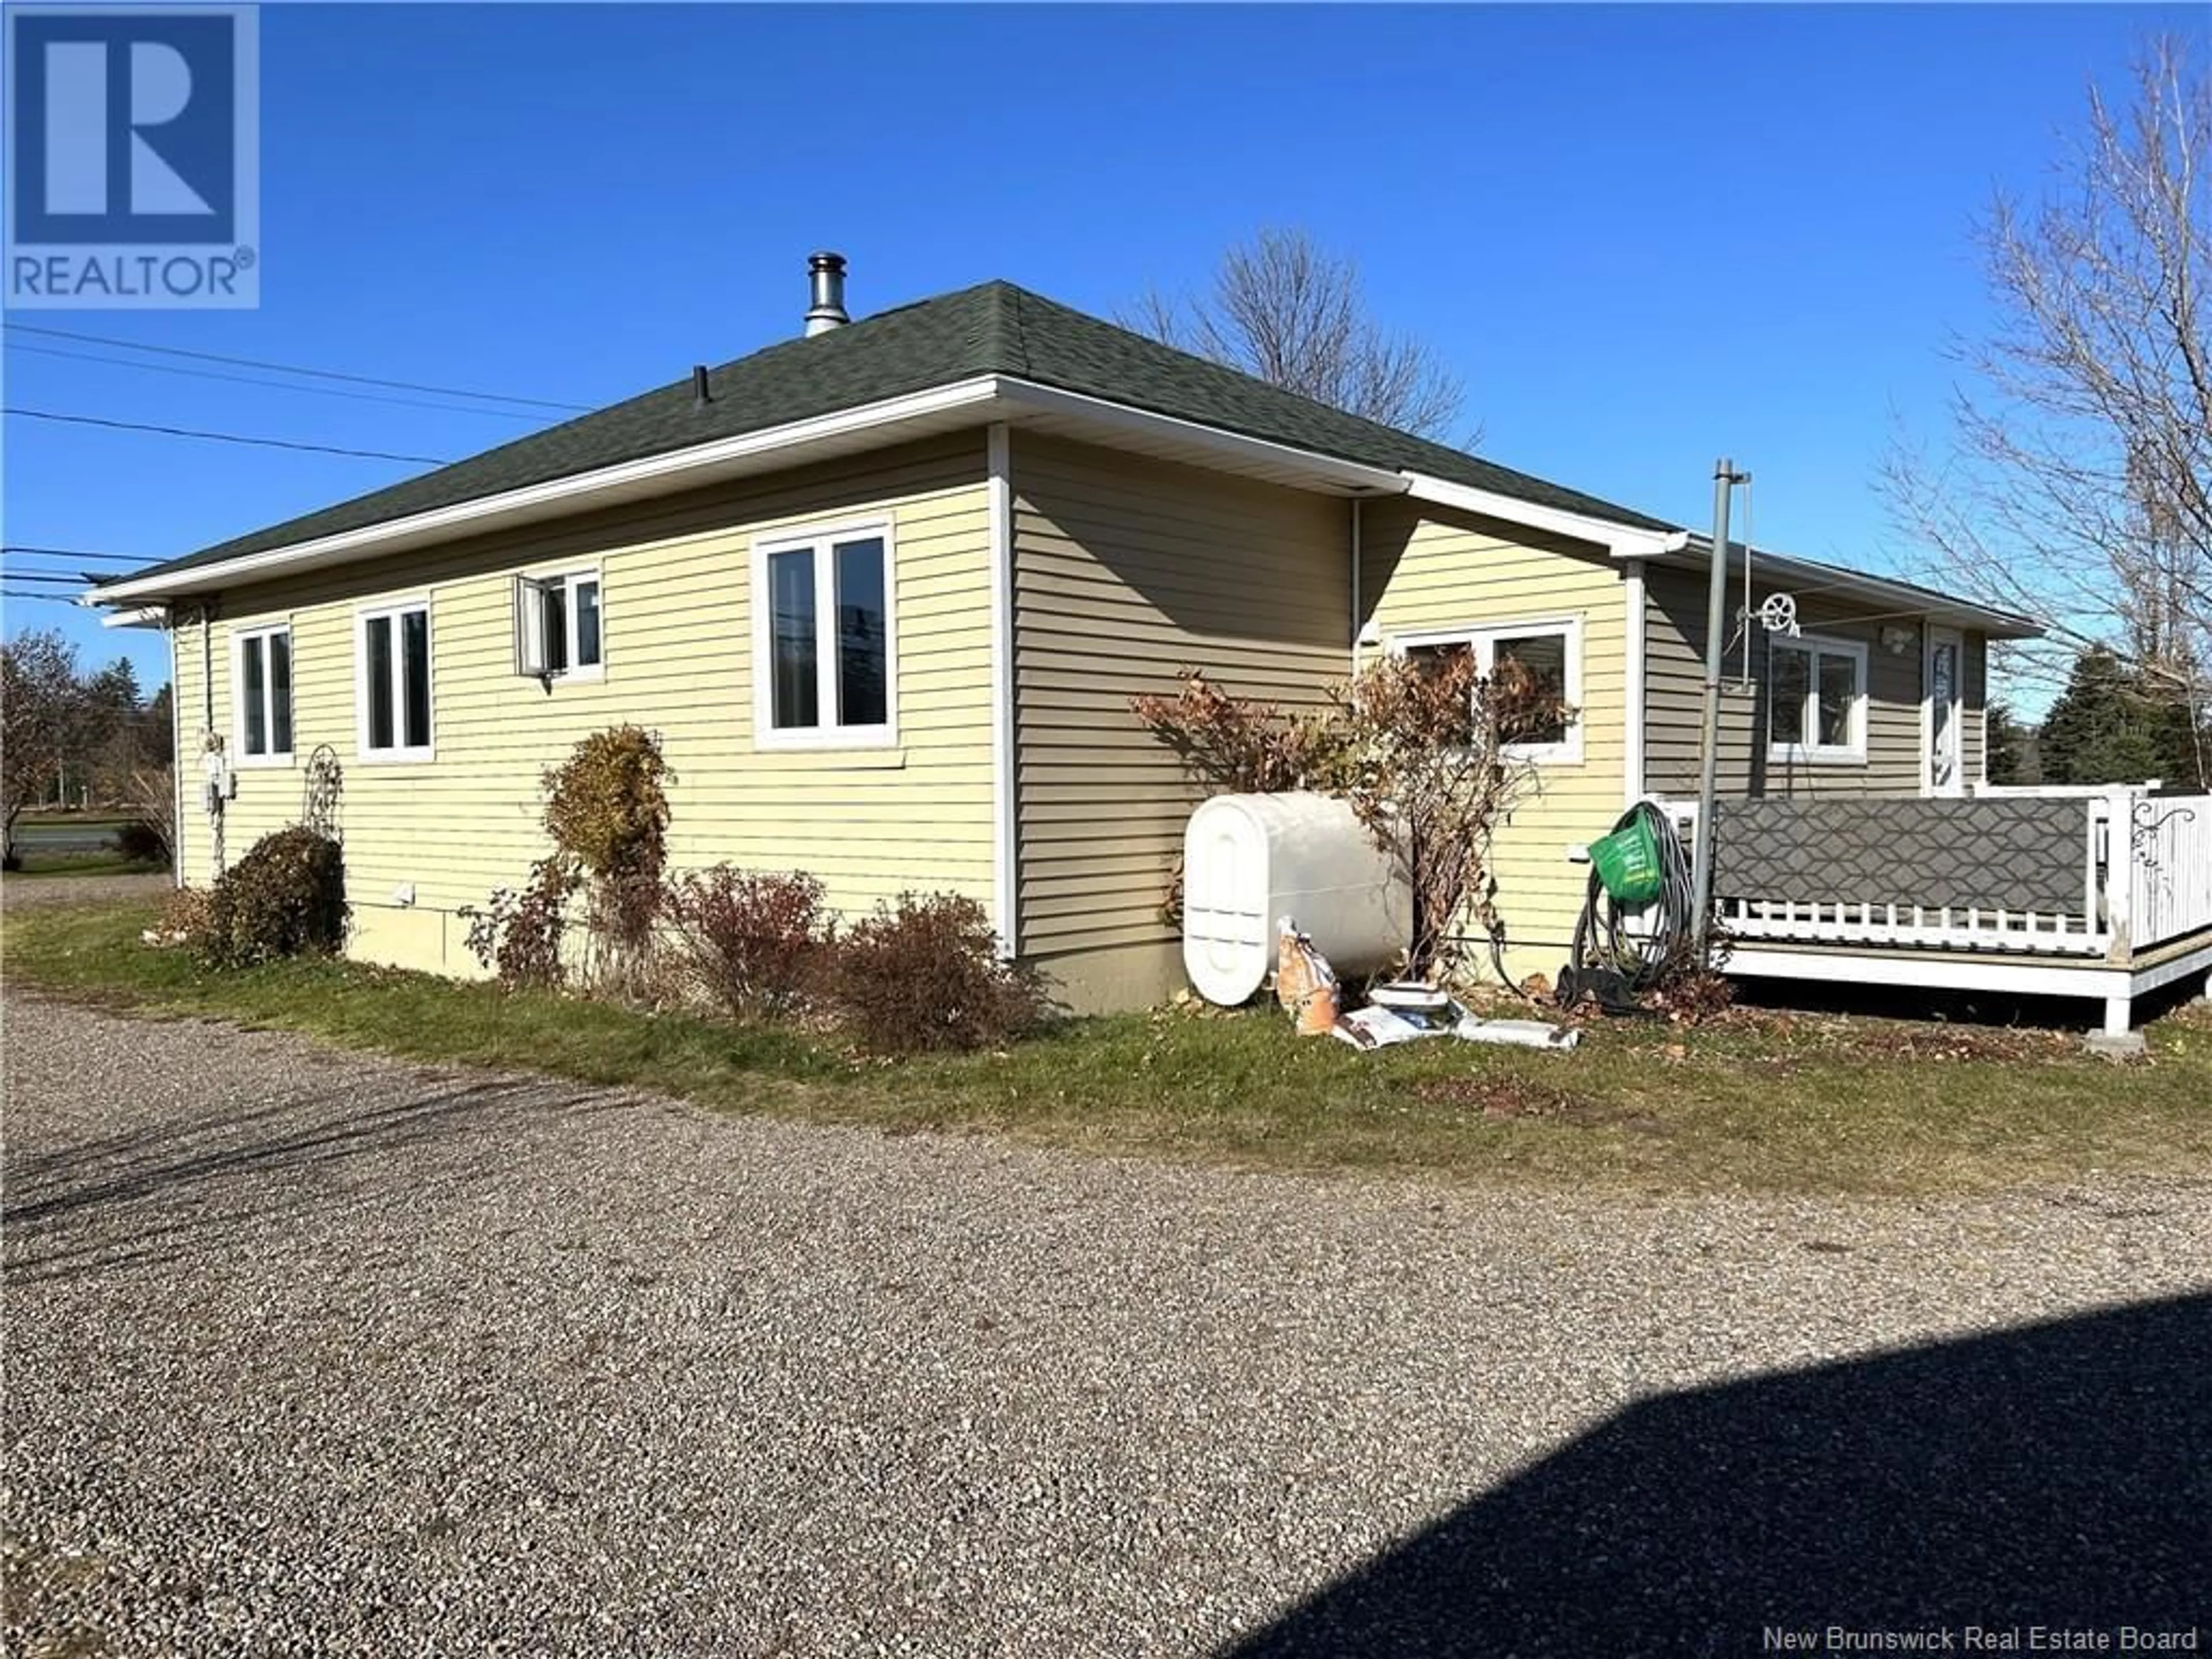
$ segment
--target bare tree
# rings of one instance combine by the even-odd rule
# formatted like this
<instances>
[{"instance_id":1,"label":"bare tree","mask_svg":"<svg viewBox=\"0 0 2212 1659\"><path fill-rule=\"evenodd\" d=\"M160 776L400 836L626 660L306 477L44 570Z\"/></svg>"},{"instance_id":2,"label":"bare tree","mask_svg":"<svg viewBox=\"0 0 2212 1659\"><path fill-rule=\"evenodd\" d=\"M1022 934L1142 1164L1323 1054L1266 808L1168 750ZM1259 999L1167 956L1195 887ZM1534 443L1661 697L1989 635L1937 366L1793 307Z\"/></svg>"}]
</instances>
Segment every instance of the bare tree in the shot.
<instances>
[{"instance_id":1,"label":"bare tree","mask_svg":"<svg viewBox=\"0 0 2212 1659\"><path fill-rule=\"evenodd\" d=\"M44 798L69 750L78 719L79 685L75 650L57 630L30 630L0 646L0 809L4 812L4 864L13 869L19 860L14 833L21 812Z\"/></svg>"},{"instance_id":2,"label":"bare tree","mask_svg":"<svg viewBox=\"0 0 2212 1659\"><path fill-rule=\"evenodd\" d=\"M1356 262L1323 249L1304 230L1266 228L1224 252L1208 294L1195 299L1152 289L1119 316L1124 326L1351 413L1417 434L1441 439L1458 418L1466 401L1463 385L1427 344L1386 331L1368 313ZM1463 440L1479 442L1479 431Z\"/></svg>"},{"instance_id":3,"label":"bare tree","mask_svg":"<svg viewBox=\"0 0 2212 1659\"><path fill-rule=\"evenodd\" d=\"M2090 88L2087 127L2058 162L2052 187L2036 205L2001 195L1977 233L1996 319L1987 337L1955 343L1951 352L1966 374L1952 398L1949 442L1934 449L1899 441L1883 466L1882 483L1893 514L1940 575L2052 625L2051 647L2014 656L2014 672L2059 683L2074 654L2093 645L2116 648L2139 666L2145 683L2202 709L2212 689L2212 349L2208 342L2208 294L2212 294L2212 88L2182 38L2153 38L2139 51L2125 108Z\"/></svg>"}]
</instances>

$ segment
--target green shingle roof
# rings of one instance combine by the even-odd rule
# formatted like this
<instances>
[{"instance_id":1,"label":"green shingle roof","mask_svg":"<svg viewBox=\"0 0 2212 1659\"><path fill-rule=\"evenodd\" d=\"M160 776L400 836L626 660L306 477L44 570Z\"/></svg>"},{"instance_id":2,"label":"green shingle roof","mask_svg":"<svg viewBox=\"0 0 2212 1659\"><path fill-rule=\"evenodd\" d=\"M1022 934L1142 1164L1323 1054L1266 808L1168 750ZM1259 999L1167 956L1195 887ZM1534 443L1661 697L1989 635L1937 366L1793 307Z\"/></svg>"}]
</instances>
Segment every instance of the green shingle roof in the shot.
<instances>
[{"instance_id":1,"label":"green shingle roof","mask_svg":"<svg viewBox=\"0 0 2212 1659\"><path fill-rule=\"evenodd\" d=\"M1672 531L1674 525L1341 411L1158 343L1003 282L991 282L880 313L811 337L792 338L710 371L711 402L699 406L689 377L447 466L135 574L132 581L359 529L567 477L986 375L1000 374L1369 465L1416 471L1538 504L1643 528Z\"/></svg>"}]
</instances>

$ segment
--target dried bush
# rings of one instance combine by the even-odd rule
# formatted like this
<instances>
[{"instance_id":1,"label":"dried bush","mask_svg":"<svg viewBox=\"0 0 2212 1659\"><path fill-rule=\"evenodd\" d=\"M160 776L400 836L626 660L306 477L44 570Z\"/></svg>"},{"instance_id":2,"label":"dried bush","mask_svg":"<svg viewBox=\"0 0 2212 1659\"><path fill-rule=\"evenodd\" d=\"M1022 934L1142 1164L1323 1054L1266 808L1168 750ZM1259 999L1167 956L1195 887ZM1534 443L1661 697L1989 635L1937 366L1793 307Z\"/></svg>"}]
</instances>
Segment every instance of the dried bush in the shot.
<instances>
[{"instance_id":1,"label":"dried bush","mask_svg":"<svg viewBox=\"0 0 2212 1659\"><path fill-rule=\"evenodd\" d=\"M212 965L235 969L301 954L335 952L343 944L347 915L342 853L337 842L310 830L295 826L267 835L217 879L209 895L207 927L196 943L202 957Z\"/></svg>"},{"instance_id":2,"label":"dried bush","mask_svg":"<svg viewBox=\"0 0 2212 1659\"><path fill-rule=\"evenodd\" d=\"M592 957L587 966L593 981L617 991L633 989L643 981L659 907L670 811L664 786L672 780L655 736L635 726L621 726L585 738L560 767L545 772L544 828L588 884L587 922Z\"/></svg>"},{"instance_id":3,"label":"dried bush","mask_svg":"<svg viewBox=\"0 0 2212 1659\"><path fill-rule=\"evenodd\" d=\"M1148 694L1132 697L1130 705L1145 727L1176 752L1194 780L1237 793L1272 793L1328 787L1342 766L1343 736L1327 712L1289 713L1274 705L1234 696L1207 679L1200 670L1183 670L1178 676L1181 689L1172 696Z\"/></svg>"},{"instance_id":4,"label":"dried bush","mask_svg":"<svg viewBox=\"0 0 2212 1659\"><path fill-rule=\"evenodd\" d=\"M465 906L458 913L469 922L465 944L479 963L508 986L518 988L553 989L562 984L566 974L562 952L568 922L568 904L583 881L572 859L563 854L538 860L523 890L495 889L484 910Z\"/></svg>"},{"instance_id":5,"label":"dried bush","mask_svg":"<svg viewBox=\"0 0 2212 1659\"><path fill-rule=\"evenodd\" d=\"M975 1049L1002 1043L1038 1028L1050 1015L1051 1005L1041 975L1033 967L1002 960L984 907L965 896L907 894L846 930L835 942L825 987L831 1006L863 1046L881 1053Z\"/></svg>"},{"instance_id":6,"label":"dried bush","mask_svg":"<svg viewBox=\"0 0 2212 1659\"><path fill-rule=\"evenodd\" d=\"M801 872L750 872L724 865L687 875L670 884L662 902L677 971L684 988L739 1018L771 1016L787 1012L799 1001L812 983L830 933L822 907L823 890L817 879Z\"/></svg>"},{"instance_id":7,"label":"dried bush","mask_svg":"<svg viewBox=\"0 0 2212 1659\"><path fill-rule=\"evenodd\" d=\"M1464 650L1382 656L1333 693L1329 708L1297 713L1231 696L1194 670L1183 672L1176 696L1133 697L1132 708L1145 727L1176 752L1194 780L1242 793L1316 790L1347 799L1379 845L1401 860L1413 893L1415 931L1408 965L1415 975L1441 977L1453 969L1462 917L1471 919L1497 945L1504 940L1489 859L1492 838L1534 777L1533 767L1513 757L1511 748L1573 719L1577 714L1528 671L1509 659L1487 678L1479 674L1472 653ZM1161 914L1174 926L1182 910L1179 872Z\"/></svg>"},{"instance_id":8,"label":"dried bush","mask_svg":"<svg viewBox=\"0 0 2212 1659\"><path fill-rule=\"evenodd\" d=\"M1495 836L1535 777L1532 765L1514 757L1510 746L1571 720L1577 714L1524 668L1508 660L1487 678L1479 673L1472 653L1462 648L1425 659L1402 654L1387 655L1369 665L1336 699L1347 763L1339 789L1380 845L1401 860L1414 902L1413 934L1408 966L1415 975L1443 979L1455 968L1461 918L1467 915L1498 949L1504 940L1491 853Z\"/></svg>"}]
</instances>

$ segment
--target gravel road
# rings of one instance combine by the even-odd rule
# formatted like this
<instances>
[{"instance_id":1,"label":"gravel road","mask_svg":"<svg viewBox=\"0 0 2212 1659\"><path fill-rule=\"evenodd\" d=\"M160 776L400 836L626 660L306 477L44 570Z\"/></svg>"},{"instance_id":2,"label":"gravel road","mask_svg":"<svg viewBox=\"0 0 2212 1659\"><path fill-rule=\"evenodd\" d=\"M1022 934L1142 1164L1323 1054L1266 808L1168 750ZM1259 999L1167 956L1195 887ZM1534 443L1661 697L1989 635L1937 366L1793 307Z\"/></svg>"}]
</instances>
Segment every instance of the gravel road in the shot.
<instances>
[{"instance_id":1,"label":"gravel road","mask_svg":"<svg viewBox=\"0 0 2212 1659\"><path fill-rule=\"evenodd\" d=\"M136 1022L15 996L4 1003L7 1650L25 1655L655 1655L1760 1652L1766 1626L2212 1625L2212 1182L2102 1183L1993 1201L1854 1202L1630 1198L1243 1174L711 1115L655 1097L387 1062L205 1024Z\"/></svg>"}]
</instances>

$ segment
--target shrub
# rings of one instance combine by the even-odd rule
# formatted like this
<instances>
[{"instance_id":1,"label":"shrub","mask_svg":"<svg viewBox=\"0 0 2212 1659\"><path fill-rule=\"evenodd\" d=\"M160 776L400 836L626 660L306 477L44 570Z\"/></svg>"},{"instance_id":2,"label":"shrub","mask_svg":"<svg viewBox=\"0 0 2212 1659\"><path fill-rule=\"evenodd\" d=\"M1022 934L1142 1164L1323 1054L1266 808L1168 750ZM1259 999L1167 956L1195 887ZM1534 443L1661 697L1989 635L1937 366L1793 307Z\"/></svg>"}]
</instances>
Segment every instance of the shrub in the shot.
<instances>
[{"instance_id":1,"label":"shrub","mask_svg":"<svg viewBox=\"0 0 2212 1659\"><path fill-rule=\"evenodd\" d=\"M544 827L574 872L588 881L587 921L594 978L617 989L633 989L643 976L659 904L670 811L664 786L672 779L656 736L635 726L623 726L592 734L580 741L562 765L544 772Z\"/></svg>"},{"instance_id":2,"label":"shrub","mask_svg":"<svg viewBox=\"0 0 2212 1659\"><path fill-rule=\"evenodd\" d=\"M829 1000L861 1044L883 1054L975 1048L998 1044L1037 1028L1051 1009L1040 975L1032 968L1001 960L987 912L972 898L946 894L921 896L908 893L846 930L834 943L827 985Z\"/></svg>"},{"instance_id":3,"label":"shrub","mask_svg":"<svg viewBox=\"0 0 2212 1659\"><path fill-rule=\"evenodd\" d=\"M725 865L687 875L669 886L663 902L680 975L686 987L733 1016L755 1017L786 1012L803 997L814 979L829 936L822 908L823 885L806 873L749 872Z\"/></svg>"},{"instance_id":4,"label":"shrub","mask_svg":"<svg viewBox=\"0 0 2212 1659\"><path fill-rule=\"evenodd\" d=\"M125 823L115 833L115 845L118 852L126 860L136 863L164 864L169 861L170 851L167 831L151 820L137 819Z\"/></svg>"},{"instance_id":5,"label":"shrub","mask_svg":"<svg viewBox=\"0 0 2212 1659\"><path fill-rule=\"evenodd\" d=\"M310 830L295 826L264 836L238 863L218 878L209 895L207 927L198 941L198 951L213 966L241 967L308 952L328 953L342 945L347 914L342 854L338 843Z\"/></svg>"},{"instance_id":6,"label":"shrub","mask_svg":"<svg viewBox=\"0 0 2212 1659\"><path fill-rule=\"evenodd\" d=\"M557 854L534 862L528 884L520 890L502 888L494 890L485 910L465 906L458 914L469 922L465 944L477 961L503 983L516 988L551 989L560 988L566 975L562 949L568 925L568 903L583 881L572 859Z\"/></svg>"}]
</instances>

